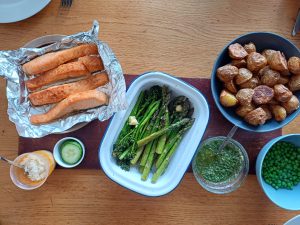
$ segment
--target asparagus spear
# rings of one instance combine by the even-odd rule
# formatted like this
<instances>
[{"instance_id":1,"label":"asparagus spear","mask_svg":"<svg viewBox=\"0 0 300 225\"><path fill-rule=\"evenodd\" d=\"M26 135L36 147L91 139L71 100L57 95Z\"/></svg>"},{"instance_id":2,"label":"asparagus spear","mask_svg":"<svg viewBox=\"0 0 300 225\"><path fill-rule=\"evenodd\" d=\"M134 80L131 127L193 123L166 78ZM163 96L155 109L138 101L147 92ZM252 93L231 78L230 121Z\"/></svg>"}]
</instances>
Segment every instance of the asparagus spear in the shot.
<instances>
[{"instance_id":1,"label":"asparagus spear","mask_svg":"<svg viewBox=\"0 0 300 225\"><path fill-rule=\"evenodd\" d=\"M183 134L193 125L194 121L194 119L191 119L180 131L176 137L172 140L176 140L175 141L173 145L168 152L166 156L160 164L153 176L151 182L154 183L157 181L157 180L166 169L172 156L176 150L182 139L184 135ZM161 157L163 157L162 154Z\"/></svg>"},{"instance_id":2,"label":"asparagus spear","mask_svg":"<svg viewBox=\"0 0 300 225\"><path fill-rule=\"evenodd\" d=\"M150 123L150 129L147 131L151 130L149 131L151 132L147 133L147 136L152 133L156 131L159 125L160 117L159 113L160 114L159 110L157 110ZM140 164L141 166L145 166L146 162L147 162L148 156L152 148L152 146L153 142L149 142L146 146L144 151L142 157Z\"/></svg>"},{"instance_id":3,"label":"asparagus spear","mask_svg":"<svg viewBox=\"0 0 300 225\"><path fill-rule=\"evenodd\" d=\"M180 142L180 139L178 139L175 143L171 149L168 153L165 159L157 170L154 174L151 180L152 183L156 183L156 182L161 175L165 170L167 167L171 158L174 153Z\"/></svg>"},{"instance_id":4,"label":"asparagus spear","mask_svg":"<svg viewBox=\"0 0 300 225\"><path fill-rule=\"evenodd\" d=\"M169 112L168 106L170 99L170 94L169 89L165 86L164 85L162 89L163 95L163 102L162 104L163 108L162 110L164 111L162 119L162 127L167 127L170 125ZM156 152L157 154L161 154L163 150L166 143L167 138L167 134L165 134L160 137L157 145Z\"/></svg>"},{"instance_id":5,"label":"asparagus spear","mask_svg":"<svg viewBox=\"0 0 300 225\"><path fill-rule=\"evenodd\" d=\"M146 180L147 180L149 174L154 160L154 158L156 147L158 141L157 139L152 142L153 143L146 163L143 171L141 179L145 181Z\"/></svg>"},{"instance_id":6,"label":"asparagus spear","mask_svg":"<svg viewBox=\"0 0 300 225\"><path fill-rule=\"evenodd\" d=\"M130 112L130 116L135 116L140 106L141 108L142 101L145 95L145 93L146 92L142 91L139 96L137 101L131 113ZM131 127L130 126L127 121L126 123L125 121L125 123L120 133L116 142L117 145L124 137L125 136L127 135ZM129 119L125 120L128 121L128 120Z\"/></svg>"},{"instance_id":7,"label":"asparagus spear","mask_svg":"<svg viewBox=\"0 0 300 225\"><path fill-rule=\"evenodd\" d=\"M145 146L143 154L140 162L140 166L145 166L150 152L152 148L153 142L152 140L151 142L150 142Z\"/></svg>"},{"instance_id":8,"label":"asparagus spear","mask_svg":"<svg viewBox=\"0 0 300 225\"><path fill-rule=\"evenodd\" d=\"M144 150L144 146L139 148L138 149L136 153L134 158L130 161L132 165L135 165L139 159L142 154Z\"/></svg>"},{"instance_id":9,"label":"asparagus spear","mask_svg":"<svg viewBox=\"0 0 300 225\"><path fill-rule=\"evenodd\" d=\"M125 159L128 155L130 156L130 160L135 157L136 147L138 147L134 144L132 144L132 139L139 138L140 136L140 132L141 127L146 124L151 117L157 110L159 106L160 102L161 101L157 101L153 103L152 107L148 110L149 112L143 119L141 123L135 128L135 132L122 142L124 142L124 145L131 145L125 151L120 154L119 158L120 160Z\"/></svg>"},{"instance_id":10,"label":"asparagus spear","mask_svg":"<svg viewBox=\"0 0 300 225\"><path fill-rule=\"evenodd\" d=\"M171 125L153 133L146 137L142 139L137 141L137 146L139 147L143 146L147 144L153 140L161 136L162 135L166 134L167 132L172 131L172 130L182 126L188 123L191 119L187 118L185 118Z\"/></svg>"},{"instance_id":11,"label":"asparagus spear","mask_svg":"<svg viewBox=\"0 0 300 225\"><path fill-rule=\"evenodd\" d=\"M175 137L173 138L171 138L165 146L163 151L162 154L160 154L155 164L156 168L160 168L159 167L163 161L169 151L173 146L177 140L179 138Z\"/></svg>"}]
</instances>

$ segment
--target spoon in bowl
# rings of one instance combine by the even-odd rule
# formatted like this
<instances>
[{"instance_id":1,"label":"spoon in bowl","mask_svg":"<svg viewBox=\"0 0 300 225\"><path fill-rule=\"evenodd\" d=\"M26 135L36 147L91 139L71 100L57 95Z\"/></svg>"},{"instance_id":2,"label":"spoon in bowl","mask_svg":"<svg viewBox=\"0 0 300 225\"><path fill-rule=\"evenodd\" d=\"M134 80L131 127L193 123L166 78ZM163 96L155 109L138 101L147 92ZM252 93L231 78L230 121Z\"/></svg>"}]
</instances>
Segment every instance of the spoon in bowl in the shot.
<instances>
[{"instance_id":1,"label":"spoon in bowl","mask_svg":"<svg viewBox=\"0 0 300 225\"><path fill-rule=\"evenodd\" d=\"M217 159L221 154L221 153L224 149L228 143L229 140L233 137L236 132L238 128L237 126L234 126L229 132L218 148L216 152L212 153L211 151L211 153L206 155L207 159L206 160L209 165L212 161L213 161Z\"/></svg>"},{"instance_id":2,"label":"spoon in bowl","mask_svg":"<svg viewBox=\"0 0 300 225\"><path fill-rule=\"evenodd\" d=\"M20 165L16 164L12 161L5 158L1 156L0 155L0 160L2 160L9 164L24 170L24 169L25 168Z\"/></svg>"},{"instance_id":3,"label":"spoon in bowl","mask_svg":"<svg viewBox=\"0 0 300 225\"><path fill-rule=\"evenodd\" d=\"M233 137L236 132L238 128L239 127L236 126L232 127L232 128L228 134L225 139L219 147L218 150L218 154L222 151L227 144L229 140Z\"/></svg>"}]
</instances>

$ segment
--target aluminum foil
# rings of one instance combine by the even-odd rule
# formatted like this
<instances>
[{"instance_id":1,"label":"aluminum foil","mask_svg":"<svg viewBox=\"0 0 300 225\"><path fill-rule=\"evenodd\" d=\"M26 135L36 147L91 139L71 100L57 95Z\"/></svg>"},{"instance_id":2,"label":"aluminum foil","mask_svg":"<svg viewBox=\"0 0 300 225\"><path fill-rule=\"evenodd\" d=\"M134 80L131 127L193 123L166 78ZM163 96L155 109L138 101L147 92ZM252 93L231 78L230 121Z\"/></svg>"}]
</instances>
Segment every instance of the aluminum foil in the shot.
<instances>
[{"instance_id":1,"label":"aluminum foil","mask_svg":"<svg viewBox=\"0 0 300 225\"><path fill-rule=\"evenodd\" d=\"M107 44L98 39L99 25L97 21L94 21L92 29L87 32L83 32L68 36L66 36L60 41L42 48L21 48L17 50L4 51L0 51L0 75L7 80L7 85L6 90L8 102L8 115L10 120L15 124L19 135L25 137L37 138L54 133L60 133L65 131L77 124L84 122L86 123L98 118L101 121L107 120L116 112L127 108L125 96L126 87L121 65L112 51ZM52 106L32 107L28 98L28 92L25 86L25 82L28 78L24 73L21 66L24 63L40 55L50 52L73 47L82 43L93 43L97 44L99 53L102 59L106 72L109 77L109 83L104 86L97 88L110 96L109 105L91 109L60 119L53 123L37 126L30 123L29 119L32 114L38 114L47 112Z\"/></svg>"}]
</instances>

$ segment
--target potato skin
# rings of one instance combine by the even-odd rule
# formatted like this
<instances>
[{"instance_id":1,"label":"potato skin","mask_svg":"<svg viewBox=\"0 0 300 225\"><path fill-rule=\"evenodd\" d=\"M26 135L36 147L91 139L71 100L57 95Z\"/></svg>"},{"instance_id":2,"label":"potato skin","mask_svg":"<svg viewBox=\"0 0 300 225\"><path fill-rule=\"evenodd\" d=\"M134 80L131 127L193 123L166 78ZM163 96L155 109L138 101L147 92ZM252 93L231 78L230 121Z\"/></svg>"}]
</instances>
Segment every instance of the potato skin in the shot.
<instances>
[{"instance_id":1,"label":"potato skin","mask_svg":"<svg viewBox=\"0 0 300 225\"><path fill-rule=\"evenodd\" d=\"M260 85L260 82L257 76L252 77L251 79L244 83L240 85L238 85L242 88L249 88L253 89L259 85Z\"/></svg>"},{"instance_id":2,"label":"potato skin","mask_svg":"<svg viewBox=\"0 0 300 225\"><path fill-rule=\"evenodd\" d=\"M289 82L289 77L285 76L283 76L281 75L278 81L278 84L288 84Z\"/></svg>"},{"instance_id":3,"label":"potato skin","mask_svg":"<svg viewBox=\"0 0 300 225\"><path fill-rule=\"evenodd\" d=\"M238 90L237 89L235 83L234 84L233 80L231 80L225 83L224 84L225 89L229 90L230 92L236 94Z\"/></svg>"},{"instance_id":4,"label":"potato skin","mask_svg":"<svg viewBox=\"0 0 300 225\"><path fill-rule=\"evenodd\" d=\"M220 102L223 106L228 107L232 107L238 104L238 100L237 99L234 95L229 92L225 90L222 90L221 94L220 95Z\"/></svg>"},{"instance_id":5,"label":"potato skin","mask_svg":"<svg viewBox=\"0 0 300 225\"><path fill-rule=\"evenodd\" d=\"M268 64L270 63L272 54L276 52L276 51L271 49L267 49L263 51L262 54L262 55L266 57Z\"/></svg>"},{"instance_id":6,"label":"potato skin","mask_svg":"<svg viewBox=\"0 0 300 225\"><path fill-rule=\"evenodd\" d=\"M261 77L261 83L266 85L270 87L272 87L279 82L280 77L280 73L274 70L270 69L267 69L263 71L263 75Z\"/></svg>"},{"instance_id":7,"label":"potato skin","mask_svg":"<svg viewBox=\"0 0 300 225\"><path fill-rule=\"evenodd\" d=\"M236 84L240 85L246 82L251 79L253 75L251 71L245 68L240 68L239 71L238 75L235 78L235 80Z\"/></svg>"},{"instance_id":8,"label":"potato skin","mask_svg":"<svg viewBox=\"0 0 300 225\"><path fill-rule=\"evenodd\" d=\"M224 65L226 66L219 67L217 70L217 76L221 81L226 82L230 81L231 80L237 75L238 75L238 68L234 66L230 65Z\"/></svg>"},{"instance_id":9,"label":"potato skin","mask_svg":"<svg viewBox=\"0 0 300 225\"><path fill-rule=\"evenodd\" d=\"M294 94L287 102L283 102L282 105L286 110L288 114L289 114L298 109L299 107L299 100Z\"/></svg>"},{"instance_id":10,"label":"potato skin","mask_svg":"<svg viewBox=\"0 0 300 225\"><path fill-rule=\"evenodd\" d=\"M243 47L243 46L238 43L234 43L236 44L231 44L228 48L229 52L229 56L233 59L241 59L245 58L248 54L244 48Z\"/></svg>"},{"instance_id":11,"label":"potato skin","mask_svg":"<svg viewBox=\"0 0 300 225\"><path fill-rule=\"evenodd\" d=\"M277 101L282 102L287 102L293 95L293 93L285 86L281 84L278 84L274 86L274 96Z\"/></svg>"},{"instance_id":12,"label":"potato skin","mask_svg":"<svg viewBox=\"0 0 300 225\"><path fill-rule=\"evenodd\" d=\"M253 100L254 103L258 105L266 104L270 102L274 96L274 90L271 88L265 85L260 85L254 89Z\"/></svg>"},{"instance_id":13,"label":"potato skin","mask_svg":"<svg viewBox=\"0 0 300 225\"><path fill-rule=\"evenodd\" d=\"M287 113L284 107L283 107L279 105L273 105L271 106L270 106L273 116L274 114L274 119L279 122L284 120L286 118L287 114Z\"/></svg>"},{"instance_id":14,"label":"potato skin","mask_svg":"<svg viewBox=\"0 0 300 225\"><path fill-rule=\"evenodd\" d=\"M250 42L250 43L244 45L244 48L249 55L251 52L256 52L256 47L254 43Z\"/></svg>"},{"instance_id":15,"label":"potato skin","mask_svg":"<svg viewBox=\"0 0 300 225\"><path fill-rule=\"evenodd\" d=\"M241 89L237 92L236 97L241 105L250 105L252 101L252 97L254 93L254 90L249 88L244 88L246 89Z\"/></svg>"},{"instance_id":16,"label":"potato skin","mask_svg":"<svg viewBox=\"0 0 300 225\"><path fill-rule=\"evenodd\" d=\"M292 56L294 57L289 58L288 63L288 68L291 73L295 74L299 74L300 72L300 58L298 57Z\"/></svg>"},{"instance_id":17,"label":"potato skin","mask_svg":"<svg viewBox=\"0 0 300 225\"><path fill-rule=\"evenodd\" d=\"M289 81L289 85L288 83L289 88L292 92L300 90L300 74L296 75L291 76L290 80Z\"/></svg>"},{"instance_id":18,"label":"potato skin","mask_svg":"<svg viewBox=\"0 0 300 225\"><path fill-rule=\"evenodd\" d=\"M266 112L260 107L250 112L244 117L245 121L252 125L256 126L264 124L266 122L267 118Z\"/></svg>"},{"instance_id":19,"label":"potato skin","mask_svg":"<svg viewBox=\"0 0 300 225\"><path fill-rule=\"evenodd\" d=\"M258 71L257 75L260 77L262 77L266 71L270 70L270 67L268 66L266 66L264 67Z\"/></svg>"},{"instance_id":20,"label":"potato skin","mask_svg":"<svg viewBox=\"0 0 300 225\"><path fill-rule=\"evenodd\" d=\"M273 98L268 102L268 105L279 105L280 103L280 102Z\"/></svg>"},{"instance_id":21,"label":"potato skin","mask_svg":"<svg viewBox=\"0 0 300 225\"><path fill-rule=\"evenodd\" d=\"M270 107L267 105L261 105L260 107L265 111L266 115L266 120L272 119L272 114L270 110Z\"/></svg>"},{"instance_id":22,"label":"potato skin","mask_svg":"<svg viewBox=\"0 0 300 225\"><path fill-rule=\"evenodd\" d=\"M271 69L276 70L280 72L287 73L288 71L288 69L287 62L284 56L280 51L277 51L271 55L271 58L269 64Z\"/></svg>"},{"instance_id":23,"label":"potato skin","mask_svg":"<svg viewBox=\"0 0 300 225\"><path fill-rule=\"evenodd\" d=\"M238 68L243 68L247 66L246 60L244 59L234 59L231 61L231 65L236 66Z\"/></svg>"},{"instance_id":24,"label":"potato skin","mask_svg":"<svg viewBox=\"0 0 300 225\"><path fill-rule=\"evenodd\" d=\"M250 112L254 110L256 108L251 104L249 105L241 105L238 107L237 108L235 112L237 112L235 113L241 117L244 117Z\"/></svg>"},{"instance_id":25,"label":"potato skin","mask_svg":"<svg viewBox=\"0 0 300 225\"><path fill-rule=\"evenodd\" d=\"M254 72L258 72L261 69L267 65L267 60L264 56L259 53L255 52L253 52L249 54L247 58L247 67L250 71Z\"/></svg>"}]
</instances>

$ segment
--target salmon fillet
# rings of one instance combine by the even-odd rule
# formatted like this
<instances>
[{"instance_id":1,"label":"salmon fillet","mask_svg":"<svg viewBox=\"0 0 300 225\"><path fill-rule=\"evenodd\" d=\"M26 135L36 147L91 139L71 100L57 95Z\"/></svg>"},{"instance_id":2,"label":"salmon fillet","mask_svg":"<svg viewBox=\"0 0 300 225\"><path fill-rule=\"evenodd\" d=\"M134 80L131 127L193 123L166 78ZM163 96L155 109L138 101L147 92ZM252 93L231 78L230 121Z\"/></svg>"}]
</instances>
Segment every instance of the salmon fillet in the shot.
<instances>
[{"instance_id":1,"label":"salmon fillet","mask_svg":"<svg viewBox=\"0 0 300 225\"><path fill-rule=\"evenodd\" d=\"M44 86L55 83L56 82L65 80L71 78L76 78L91 75L92 72L99 71L104 69L102 62L99 56L85 56L78 59L78 61L64 64L63 64L42 74L39 76L25 82L26 86L27 87L29 91L34 91Z\"/></svg>"},{"instance_id":2,"label":"salmon fillet","mask_svg":"<svg viewBox=\"0 0 300 225\"><path fill-rule=\"evenodd\" d=\"M88 70L88 71L92 73L92 72L104 70L104 67L101 59L100 56L84 56L79 58L78 61L83 63L86 67Z\"/></svg>"},{"instance_id":3,"label":"salmon fillet","mask_svg":"<svg viewBox=\"0 0 300 225\"><path fill-rule=\"evenodd\" d=\"M69 78L74 78L86 76L90 75L90 73L84 65L83 63L77 62L73 62L61 65L54 69L50 70L39 76L30 80L26 81L25 84L29 91L34 91L42 87L50 84L55 82L65 80Z\"/></svg>"},{"instance_id":4,"label":"salmon fillet","mask_svg":"<svg viewBox=\"0 0 300 225\"><path fill-rule=\"evenodd\" d=\"M28 97L32 104L32 105L37 106L48 104L56 103L68 97L69 95L94 89L95 89L100 86L102 86L108 83L109 81L108 77L106 73L100 73L102 74L97 74L89 77L85 79L71 83L55 86L39 91L35 92L29 94Z\"/></svg>"},{"instance_id":5,"label":"salmon fillet","mask_svg":"<svg viewBox=\"0 0 300 225\"><path fill-rule=\"evenodd\" d=\"M94 44L83 44L72 48L55 52L48 53L38 57L34 59L29 62L25 63L22 67L25 73L29 75L40 74L57 67L62 64L71 60L81 57L89 55L97 55L98 53L98 49L96 45Z\"/></svg>"},{"instance_id":6,"label":"salmon fillet","mask_svg":"<svg viewBox=\"0 0 300 225\"><path fill-rule=\"evenodd\" d=\"M62 101L60 102L47 112L43 114L39 114L33 115L30 118L30 122L35 125L43 124L52 122L69 114L72 113L82 110L98 107L99 106L108 104L108 96L104 93L97 90L91 90L87 91L74 94L71 95Z\"/></svg>"}]
</instances>

